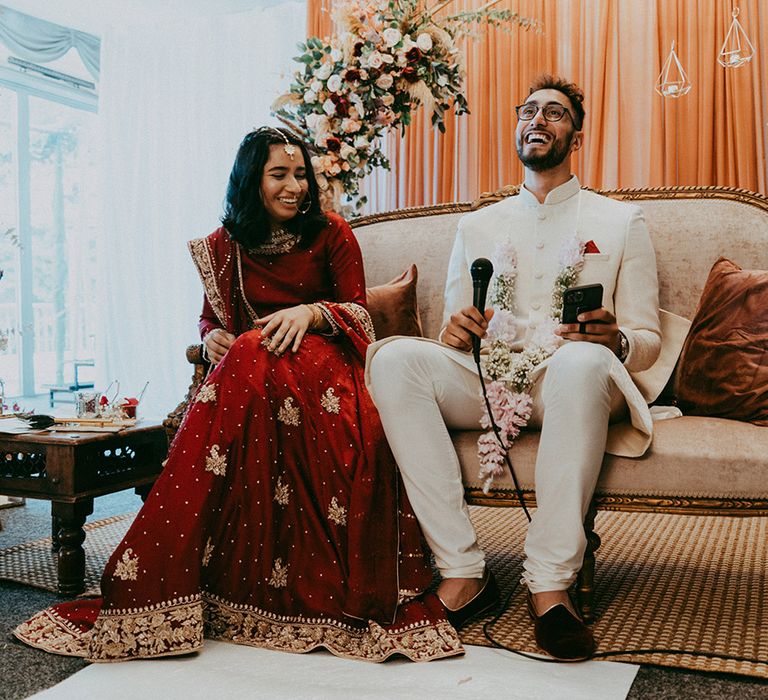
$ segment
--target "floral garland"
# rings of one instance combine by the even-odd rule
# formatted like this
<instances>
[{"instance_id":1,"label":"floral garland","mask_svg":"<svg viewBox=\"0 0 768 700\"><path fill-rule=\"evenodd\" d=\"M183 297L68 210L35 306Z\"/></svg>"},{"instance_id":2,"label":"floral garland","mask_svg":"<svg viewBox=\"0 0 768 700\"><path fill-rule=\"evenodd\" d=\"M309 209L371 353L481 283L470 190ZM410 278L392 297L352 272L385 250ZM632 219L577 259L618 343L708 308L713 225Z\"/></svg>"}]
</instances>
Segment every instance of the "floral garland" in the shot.
<instances>
[{"instance_id":1,"label":"floral garland","mask_svg":"<svg viewBox=\"0 0 768 700\"><path fill-rule=\"evenodd\" d=\"M454 0L440 0L427 8L422 0L335 0L333 12L336 35L330 40L313 37L298 46L302 54L294 59L303 65L294 75L289 91L278 98L272 108L279 119L308 142L314 150L313 164L325 201L338 211L342 194L352 197L358 194L360 180L378 165L389 171L390 165L382 147L382 137L397 126L403 129L411 123L412 112L422 104L430 111L433 126L445 132L444 115L452 106L457 114L468 113L463 57L458 45L461 38L472 33L473 25L495 26L504 29L515 26L541 33L541 22L508 10L491 9L496 0L476 10L435 17ZM359 209L366 201L361 196L356 203Z\"/></svg>"},{"instance_id":2,"label":"floral garland","mask_svg":"<svg viewBox=\"0 0 768 700\"><path fill-rule=\"evenodd\" d=\"M512 351L511 345L517 334L517 320L514 312L517 271L517 252L511 244L500 244L492 256L496 273L491 294L491 305L496 309L488 328L490 351L483 361L485 375L490 380L486 388L494 420L499 427L503 445L499 442L491 428L491 422L486 409L480 421L481 426L488 431L478 438L479 475L485 494L489 491L494 479L504 474L505 454L531 417L533 400L530 394L532 372L560 346L562 340L554 333L562 313L564 291L575 284L584 263L584 243L575 231L564 243L559 254L559 270L554 282L549 318L537 326L536 331L521 352Z\"/></svg>"}]
</instances>

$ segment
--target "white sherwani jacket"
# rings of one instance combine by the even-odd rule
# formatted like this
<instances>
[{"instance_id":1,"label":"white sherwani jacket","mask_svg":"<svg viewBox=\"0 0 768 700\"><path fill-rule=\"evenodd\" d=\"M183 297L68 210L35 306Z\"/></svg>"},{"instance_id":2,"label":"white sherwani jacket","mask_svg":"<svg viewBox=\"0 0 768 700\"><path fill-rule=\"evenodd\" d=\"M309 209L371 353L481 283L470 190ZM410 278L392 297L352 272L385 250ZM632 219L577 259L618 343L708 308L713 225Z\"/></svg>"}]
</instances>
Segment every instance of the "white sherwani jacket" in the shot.
<instances>
[{"instance_id":1,"label":"white sherwani jacket","mask_svg":"<svg viewBox=\"0 0 768 700\"><path fill-rule=\"evenodd\" d=\"M649 370L658 359L662 345L655 255L641 209L635 205L610 199L582 189L576 176L550 192L543 203L522 186L519 194L465 216L460 221L448 268L445 296L445 320L457 310L472 304L472 281L468 269L477 257L491 258L499 243L512 243L518 257L516 295L517 336L512 348L520 349L550 313L553 284L560 267L558 258L563 242L576 232L583 242L593 241L600 252L586 255L577 284L602 283L604 291L603 305L616 316L618 325L629 341L630 352L623 365L616 357L610 375L625 397L630 413L630 420L610 426L606 451L612 454L631 457L641 456L651 443L652 419L647 403L655 398L663 387L674 365L676 353L666 353L664 367ZM455 352L451 354L459 364L475 369L471 354ZM547 360L535 370L534 379L539 382L548 364ZM369 362L379 347L391 339L386 339L371 346L368 353Z\"/></svg>"}]
</instances>

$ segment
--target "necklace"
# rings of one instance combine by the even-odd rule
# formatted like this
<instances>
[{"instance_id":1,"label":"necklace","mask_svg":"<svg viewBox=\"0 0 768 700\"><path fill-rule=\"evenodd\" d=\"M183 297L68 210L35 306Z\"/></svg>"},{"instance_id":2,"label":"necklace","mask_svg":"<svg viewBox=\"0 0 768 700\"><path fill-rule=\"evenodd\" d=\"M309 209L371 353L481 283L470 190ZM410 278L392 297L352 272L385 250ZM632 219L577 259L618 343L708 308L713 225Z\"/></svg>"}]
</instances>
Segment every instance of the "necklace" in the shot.
<instances>
[{"instance_id":1,"label":"necklace","mask_svg":"<svg viewBox=\"0 0 768 700\"><path fill-rule=\"evenodd\" d=\"M260 255L274 255L286 253L293 248L300 236L282 227L278 227L272 231L268 240L263 243L248 250L249 254Z\"/></svg>"},{"instance_id":2,"label":"necklace","mask_svg":"<svg viewBox=\"0 0 768 700\"><path fill-rule=\"evenodd\" d=\"M563 293L567 288L574 285L584 264L584 243L578 235L582 195L579 191L576 218L573 234L564 241L559 252L559 269L554 281L549 318L537 326L536 331L519 353L511 349L517 334L517 326L515 312L515 291L517 275L517 253L512 243L500 244L492 256L496 273L490 300L496 312L488 328L490 351L483 361L485 375L491 380L487 386L487 393L494 419L499 427L504 445L500 444L491 428L491 422L486 408L480 420L481 427L489 431L478 437L479 477L483 482L483 490L487 493L495 478L504 474L505 453L531 418L533 400L530 394L532 372L560 346L560 339L554 332L562 313Z\"/></svg>"}]
</instances>

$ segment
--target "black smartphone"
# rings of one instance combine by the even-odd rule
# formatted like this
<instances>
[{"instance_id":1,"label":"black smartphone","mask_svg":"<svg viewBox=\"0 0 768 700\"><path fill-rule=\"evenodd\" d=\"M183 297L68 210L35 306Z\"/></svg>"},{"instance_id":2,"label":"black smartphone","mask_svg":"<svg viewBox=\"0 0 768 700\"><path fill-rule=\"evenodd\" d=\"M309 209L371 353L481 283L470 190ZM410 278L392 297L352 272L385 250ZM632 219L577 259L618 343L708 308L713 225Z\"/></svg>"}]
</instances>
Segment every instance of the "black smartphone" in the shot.
<instances>
[{"instance_id":1,"label":"black smartphone","mask_svg":"<svg viewBox=\"0 0 768 700\"><path fill-rule=\"evenodd\" d=\"M598 309L602 307L603 287L600 283L573 287L566 289L563 294L563 301L562 324L573 324L578 323L577 316L581 313Z\"/></svg>"}]
</instances>

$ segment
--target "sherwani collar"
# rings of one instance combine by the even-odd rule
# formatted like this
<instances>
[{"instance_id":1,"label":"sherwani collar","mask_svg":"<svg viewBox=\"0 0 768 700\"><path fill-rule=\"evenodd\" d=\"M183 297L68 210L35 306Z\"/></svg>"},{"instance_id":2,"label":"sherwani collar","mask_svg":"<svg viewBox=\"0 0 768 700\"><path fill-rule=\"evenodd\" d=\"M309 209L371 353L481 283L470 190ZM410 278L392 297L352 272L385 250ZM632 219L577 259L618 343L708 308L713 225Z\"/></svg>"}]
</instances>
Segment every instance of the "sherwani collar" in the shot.
<instances>
[{"instance_id":1,"label":"sherwani collar","mask_svg":"<svg viewBox=\"0 0 768 700\"><path fill-rule=\"evenodd\" d=\"M570 179L564 183L550 191L545 198L544 205L552 205L559 204L578 194L581 188L580 182L576 176L572 175ZM519 195L523 203L530 206L539 206L540 204L535 195L527 189L524 184L519 187Z\"/></svg>"}]
</instances>

